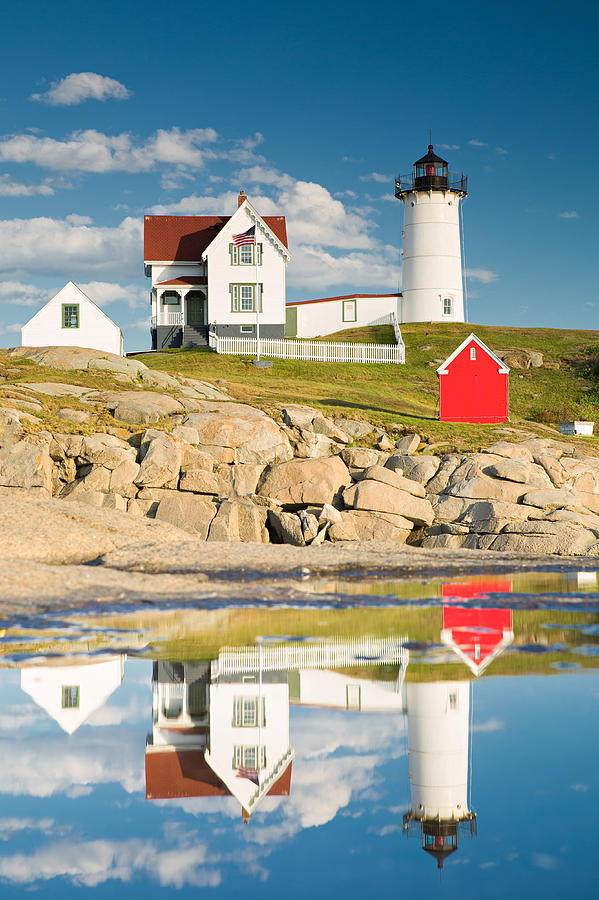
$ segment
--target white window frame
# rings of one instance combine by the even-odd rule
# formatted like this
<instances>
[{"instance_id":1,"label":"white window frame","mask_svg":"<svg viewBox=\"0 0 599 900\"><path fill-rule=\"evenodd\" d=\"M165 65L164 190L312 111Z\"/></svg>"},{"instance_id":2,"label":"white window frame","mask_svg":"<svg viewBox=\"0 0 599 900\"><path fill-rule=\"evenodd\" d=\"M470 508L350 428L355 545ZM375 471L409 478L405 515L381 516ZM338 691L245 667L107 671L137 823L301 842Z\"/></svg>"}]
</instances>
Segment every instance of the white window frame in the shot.
<instances>
[{"instance_id":1,"label":"white window frame","mask_svg":"<svg viewBox=\"0 0 599 900\"><path fill-rule=\"evenodd\" d=\"M254 695L244 695L234 697L233 710L233 727L258 727L258 697ZM265 699L263 696L262 701L262 725L266 726L265 705Z\"/></svg>"},{"instance_id":2,"label":"white window frame","mask_svg":"<svg viewBox=\"0 0 599 900\"><path fill-rule=\"evenodd\" d=\"M261 267L262 263L263 247L262 243L250 244L235 246L232 242L230 245L231 265L236 266L240 265L243 266L254 265L254 252L256 256L256 264Z\"/></svg>"},{"instance_id":3,"label":"white window frame","mask_svg":"<svg viewBox=\"0 0 599 900\"><path fill-rule=\"evenodd\" d=\"M449 297L443 297L443 316L453 316L453 299Z\"/></svg>"},{"instance_id":4,"label":"white window frame","mask_svg":"<svg viewBox=\"0 0 599 900\"><path fill-rule=\"evenodd\" d=\"M232 765L233 769L237 769L241 767L252 768L257 768L257 763L259 757L260 759L260 769L266 769L267 758L266 755L266 746L262 744L259 748L257 745L234 745L233 752Z\"/></svg>"},{"instance_id":5,"label":"white window frame","mask_svg":"<svg viewBox=\"0 0 599 900\"><path fill-rule=\"evenodd\" d=\"M255 289L256 285L251 283L242 283L236 284L232 283L228 286L231 294L231 311L242 313L256 313L255 294ZM258 283L259 308L258 312L262 312L263 300L263 285Z\"/></svg>"},{"instance_id":6,"label":"white window frame","mask_svg":"<svg viewBox=\"0 0 599 900\"><path fill-rule=\"evenodd\" d=\"M471 361L475 361L476 359L476 349L475 347L471 347L470 350L470 359Z\"/></svg>"}]
</instances>

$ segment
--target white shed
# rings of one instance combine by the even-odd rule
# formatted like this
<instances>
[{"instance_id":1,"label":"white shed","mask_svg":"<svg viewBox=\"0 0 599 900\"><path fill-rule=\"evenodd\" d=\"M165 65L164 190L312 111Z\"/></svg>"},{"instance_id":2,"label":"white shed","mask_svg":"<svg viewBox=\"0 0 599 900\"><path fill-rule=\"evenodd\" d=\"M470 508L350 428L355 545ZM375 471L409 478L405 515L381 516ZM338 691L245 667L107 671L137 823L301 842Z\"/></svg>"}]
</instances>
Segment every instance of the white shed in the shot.
<instances>
[{"instance_id":1,"label":"white shed","mask_svg":"<svg viewBox=\"0 0 599 900\"><path fill-rule=\"evenodd\" d=\"M22 327L22 346L76 346L123 355L123 336L120 328L73 282L69 282Z\"/></svg>"},{"instance_id":2,"label":"white shed","mask_svg":"<svg viewBox=\"0 0 599 900\"><path fill-rule=\"evenodd\" d=\"M285 336L291 338L312 338L330 334L338 331L361 327L392 323L392 313L399 319L398 311L401 293L390 294L355 294L302 301L288 301L286 305L286 319Z\"/></svg>"}]
</instances>

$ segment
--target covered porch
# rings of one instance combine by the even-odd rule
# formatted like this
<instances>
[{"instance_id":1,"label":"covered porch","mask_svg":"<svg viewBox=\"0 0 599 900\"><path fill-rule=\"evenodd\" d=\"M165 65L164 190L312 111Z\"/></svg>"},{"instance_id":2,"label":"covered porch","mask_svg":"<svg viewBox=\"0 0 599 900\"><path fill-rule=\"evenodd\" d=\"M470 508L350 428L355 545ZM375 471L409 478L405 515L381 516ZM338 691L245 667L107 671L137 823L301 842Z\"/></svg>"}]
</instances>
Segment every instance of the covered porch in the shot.
<instances>
[{"instance_id":1,"label":"covered porch","mask_svg":"<svg viewBox=\"0 0 599 900\"><path fill-rule=\"evenodd\" d=\"M208 293L206 276L189 276L185 278L177 278L154 285L155 301L152 318L152 327L188 327L201 329L208 324Z\"/></svg>"}]
</instances>

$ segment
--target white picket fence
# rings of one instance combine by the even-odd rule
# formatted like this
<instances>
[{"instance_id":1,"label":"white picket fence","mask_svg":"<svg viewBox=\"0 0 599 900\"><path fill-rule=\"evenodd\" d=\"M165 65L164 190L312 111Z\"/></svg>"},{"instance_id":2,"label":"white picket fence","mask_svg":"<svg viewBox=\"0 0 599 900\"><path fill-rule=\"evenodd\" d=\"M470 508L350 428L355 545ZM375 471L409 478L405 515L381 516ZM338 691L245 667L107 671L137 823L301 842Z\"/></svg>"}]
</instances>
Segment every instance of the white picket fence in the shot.
<instances>
[{"instance_id":1,"label":"white picket fence","mask_svg":"<svg viewBox=\"0 0 599 900\"><path fill-rule=\"evenodd\" d=\"M399 664L406 668L409 660L409 653L404 645L407 641L407 636L380 639L369 637L354 639L336 639L313 642L288 643L271 646L258 645L253 647L223 648L219 651L218 659L213 661L211 670L213 677L224 676L239 673L255 673L261 671L276 671L292 669L326 669L351 666L361 667L383 664Z\"/></svg>"},{"instance_id":2,"label":"white picket fence","mask_svg":"<svg viewBox=\"0 0 599 900\"><path fill-rule=\"evenodd\" d=\"M259 338L259 344L255 337L221 336L209 332L209 345L220 354L259 355L264 357L321 362L364 363L386 363L405 364L405 346L399 332L400 342L396 345L366 344L288 339Z\"/></svg>"}]
</instances>

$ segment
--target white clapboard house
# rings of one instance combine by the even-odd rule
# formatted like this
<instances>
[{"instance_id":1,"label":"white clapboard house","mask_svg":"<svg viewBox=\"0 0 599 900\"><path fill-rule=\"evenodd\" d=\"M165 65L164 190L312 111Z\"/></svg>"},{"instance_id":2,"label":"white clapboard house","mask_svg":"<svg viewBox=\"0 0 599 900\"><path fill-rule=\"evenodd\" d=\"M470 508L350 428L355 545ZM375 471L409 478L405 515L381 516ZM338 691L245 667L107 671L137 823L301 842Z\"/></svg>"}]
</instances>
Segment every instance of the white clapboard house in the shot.
<instances>
[{"instance_id":1,"label":"white clapboard house","mask_svg":"<svg viewBox=\"0 0 599 900\"><path fill-rule=\"evenodd\" d=\"M348 329L392 323L392 315L400 320L401 293L389 294L355 294L300 301L288 301L286 305L286 321L285 336L289 338L312 338L331 334Z\"/></svg>"},{"instance_id":2,"label":"white clapboard house","mask_svg":"<svg viewBox=\"0 0 599 900\"><path fill-rule=\"evenodd\" d=\"M123 356L123 336L120 327L79 287L71 280L39 310L35 314L21 329L22 346L38 347L45 346L74 346L92 349Z\"/></svg>"},{"instance_id":3,"label":"white clapboard house","mask_svg":"<svg viewBox=\"0 0 599 900\"><path fill-rule=\"evenodd\" d=\"M152 347L159 350L171 347L208 345L208 327L219 336L255 336L258 316L261 338L283 338L285 325L286 269L289 258L285 216L260 216L242 190L238 198L238 208L232 216L170 216L146 215L144 221L144 259L146 275L151 278ZM233 237L254 228L254 242L236 247Z\"/></svg>"}]
</instances>

